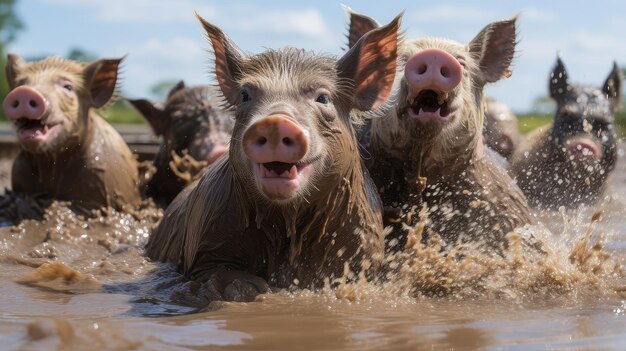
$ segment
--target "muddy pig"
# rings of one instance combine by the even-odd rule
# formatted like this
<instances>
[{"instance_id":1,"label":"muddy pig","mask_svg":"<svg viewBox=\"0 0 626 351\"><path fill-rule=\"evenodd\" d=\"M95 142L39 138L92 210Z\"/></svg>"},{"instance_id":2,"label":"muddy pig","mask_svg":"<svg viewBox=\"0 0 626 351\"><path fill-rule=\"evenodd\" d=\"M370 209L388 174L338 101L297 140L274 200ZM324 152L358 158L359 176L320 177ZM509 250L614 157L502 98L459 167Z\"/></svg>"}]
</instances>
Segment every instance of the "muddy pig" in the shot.
<instances>
[{"instance_id":1,"label":"muddy pig","mask_svg":"<svg viewBox=\"0 0 626 351\"><path fill-rule=\"evenodd\" d=\"M509 160L514 152L520 141L520 134L518 130L518 118L508 106L491 98L484 98L485 110L485 123L483 133L484 141L485 145L495 151L507 160Z\"/></svg>"},{"instance_id":2,"label":"muddy pig","mask_svg":"<svg viewBox=\"0 0 626 351\"><path fill-rule=\"evenodd\" d=\"M615 166L617 156L616 143L615 112L620 103L622 74L615 64L606 80L602 89L574 84L569 81L564 65L559 58L551 74L549 85L550 96L557 102L556 111L553 123L530 133L513 156L510 171L533 206L548 208L557 208L561 206L572 208L584 204L593 204L602 196L609 175Z\"/></svg>"},{"instance_id":3,"label":"muddy pig","mask_svg":"<svg viewBox=\"0 0 626 351\"><path fill-rule=\"evenodd\" d=\"M186 188L172 203L147 244L147 255L154 260L178 263L183 274L191 280L188 288L202 300L251 300L259 293L268 291L268 286L287 287L294 284L305 288L320 288L326 279L342 278L347 267L353 273L346 278L361 274L373 274L382 259L383 251L382 217L374 186L362 163L351 121L351 109L368 110L377 108L389 95L396 71L396 54L399 17L386 26L367 34L338 60L293 48L270 50L254 55L243 54L219 28L199 17L213 47L215 58L215 75L225 98L235 109L235 124L228 155L217 160L194 186Z\"/></svg>"},{"instance_id":4,"label":"muddy pig","mask_svg":"<svg viewBox=\"0 0 626 351\"><path fill-rule=\"evenodd\" d=\"M467 46L449 40L428 38L402 41L398 50L399 71L392 94L387 103L377 111L361 131L361 139L366 149L364 156L373 179L381 195L385 214L385 225L391 225L393 229L387 240L387 248L393 251L402 250L406 241L406 225L415 226L418 222L418 212L425 206L428 216L427 229L423 238L427 240L429 231L437 233L449 244L459 241L484 243L487 249L495 248L497 252L506 244L505 235L517 227L529 222L529 210L524 196L501 166L495 162L491 151L483 147L482 134L484 115L482 100L484 85L507 77L511 74L509 67L514 55L516 40L516 18L488 24ZM377 22L369 17L350 12L349 46L366 31L378 27Z\"/></svg>"},{"instance_id":5,"label":"muddy pig","mask_svg":"<svg viewBox=\"0 0 626 351\"><path fill-rule=\"evenodd\" d=\"M81 63L56 57L49 57L39 61L27 62L15 55L9 53L6 74L11 90L3 102L3 108L6 115L14 125L21 150L15 160L12 169L12 190L18 195L34 196L57 200L70 201L73 209L83 214L109 205L119 210L126 205L137 205L141 200L137 186L138 174L136 161L123 139L110 125L97 115L95 110L106 106L115 95L119 68L122 59L104 59L89 63Z\"/></svg>"},{"instance_id":6,"label":"muddy pig","mask_svg":"<svg viewBox=\"0 0 626 351\"><path fill-rule=\"evenodd\" d=\"M205 165L213 163L218 157L227 152L234 121L233 112L222 108L216 89L210 86L203 86L187 87L182 80L171 89L164 104L154 103L144 99L128 100L148 121L156 135L163 138L160 148L155 157L154 162L156 172L147 185L146 194L154 199L159 205L167 206L189 181L177 175L173 169L176 165L173 156L183 157L184 153L188 154L191 158Z\"/></svg>"}]
</instances>

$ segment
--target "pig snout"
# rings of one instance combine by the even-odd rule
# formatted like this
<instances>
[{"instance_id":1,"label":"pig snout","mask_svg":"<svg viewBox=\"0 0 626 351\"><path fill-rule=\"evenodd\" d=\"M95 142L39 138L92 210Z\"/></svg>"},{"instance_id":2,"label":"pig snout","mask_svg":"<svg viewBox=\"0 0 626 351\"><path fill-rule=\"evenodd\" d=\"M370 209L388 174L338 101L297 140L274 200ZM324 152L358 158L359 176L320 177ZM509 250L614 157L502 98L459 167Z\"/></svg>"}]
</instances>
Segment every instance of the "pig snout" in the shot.
<instances>
[{"instance_id":1,"label":"pig snout","mask_svg":"<svg viewBox=\"0 0 626 351\"><path fill-rule=\"evenodd\" d=\"M228 145L220 144L214 146L209 154L208 153L207 160L209 164L213 163L220 157L224 154L228 152L229 148Z\"/></svg>"},{"instance_id":2,"label":"pig snout","mask_svg":"<svg viewBox=\"0 0 626 351\"><path fill-rule=\"evenodd\" d=\"M30 87L25 86L21 86L12 90L6 97L3 104L3 110L7 117L13 121L23 118L36 120L41 119L46 112L47 106L45 98L36 90Z\"/></svg>"},{"instance_id":3,"label":"pig snout","mask_svg":"<svg viewBox=\"0 0 626 351\"><path fill-rule=\"evenodd\" d=\"M301 160L306 155L309 143L306 131L286 116L276 114L265 117L251 125L244 134L243 139L244 151L247 157L252 161L258 163L282 162L285 163L296 163Z\"/></svg>"},{"instance_id":4,"label":"pig snout","mask_svg":"<svg viewBox=\"0 0 626 351\"><path fill-rule=\"evenodd\" d=\"M409 58L405 67L405 77L412 92L418 92L425 89L431 89L443 92L448 92L455 88L460 82L463 74L463 69L458 60L447 52L437 49L427 49L416 54Z\"/></svg>"}]
</instances>

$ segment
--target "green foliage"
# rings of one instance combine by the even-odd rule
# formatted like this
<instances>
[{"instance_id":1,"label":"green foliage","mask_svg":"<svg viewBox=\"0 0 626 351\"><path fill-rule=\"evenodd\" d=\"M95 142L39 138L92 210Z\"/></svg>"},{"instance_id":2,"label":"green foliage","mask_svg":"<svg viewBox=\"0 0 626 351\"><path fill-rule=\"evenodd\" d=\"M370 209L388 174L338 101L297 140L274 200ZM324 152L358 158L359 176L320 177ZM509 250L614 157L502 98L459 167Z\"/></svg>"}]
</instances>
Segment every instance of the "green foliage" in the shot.
<instances>
[{"instance_id":1,"label":"green foliage","mask_svg":"<svg viewBox=\"0 0 626 351\"><path fill-rule=\"evenodd\" d=\"M14 40L18 31L23 28L23 25L15 13L15 6L16 0L0 0L0 68L4 73L4 68L6 65L6 56L5 49L7 45ZM0 80L0 102L3 101L9 90L8 85L3 73L3 76ZM6 119L0 108L0 120Z\"/></svg>"},{"instance_id":2,"label":"green foliage","mask_svg":"<svg viewBox=\"0 0 626 351\"><path fill-rule=\"evenodd\" d=\"M539 115L550 114L555 108L555 101L548 96L539 96L534 99L531 106L529 113Z\"/></svg>"},{"instance_id":3,"label":"green foliage","mask_svg":"<svg viewBox=\"0 0 626 351\"><path fill-rule=\"evenodd\" d=\"M110 123L124 123L141 124L146 123L144 118L131 106L124 100L119 100L110 108L103 113L103 117Z\"/></svg>"},{"instance_id":4,"label":"green foliage","mask_svg":"<svg viewBox=\"0 0 626 351\"><path fill-rule=\"evenodd\" d=\"M89 62L97 60L97 56L95 54L88 52L83 49L76 47L72 48L71 48L67 56L66 57L71 60L82 62Z\"/></svg>"},{"instance_id":5,"label":"green foliage","mask_svg":"<svg viewBox=\"0 0 626 351\"><path fill-rule=\"evenodd\" d=\"M3 48L9 43L13 41L18 31L23 28L23 24L17 16L15 12L15 6L16 0L0 0L0 44Z\"/></svg>"}]
</instances>

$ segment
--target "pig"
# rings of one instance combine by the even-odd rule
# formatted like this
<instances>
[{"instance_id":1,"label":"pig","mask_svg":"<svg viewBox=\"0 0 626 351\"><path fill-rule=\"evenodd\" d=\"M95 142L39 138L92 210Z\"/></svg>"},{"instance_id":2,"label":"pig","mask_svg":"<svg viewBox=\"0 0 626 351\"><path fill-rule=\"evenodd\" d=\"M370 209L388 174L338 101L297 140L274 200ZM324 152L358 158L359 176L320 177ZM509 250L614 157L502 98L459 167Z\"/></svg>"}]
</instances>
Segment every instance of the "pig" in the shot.
<instances>
[{"instance_id":1,"label":"pig","mask_svg":"<svg viewBox=\"0 0 626 351\"><path fill-rule=\"evenodd\" d=\"M383 257L384 243L381 211L375 188L361 160L352 121L359 116L350 113L353 109L372 110L381 105L390 93L395 75L399 16L390 23L365 35L340 59L318 55L296 48L270 50L254 55L244 54L221 30L197 15L213 47L216 78L224 97L235 110L235 124L228 154L218 159L197 182L184 189L166 210L162 221L151 235L146 247L147 256L153 260L177 263L200 302L223 300L251 301L259 293L267 292L269 286L280 288L295 286L316 289L335 279L363 276L375 279Z\"/></svg>"},{"instance_id":2,"label":"pig","mask_svg":"<svg viewBox=\"0 0 626 351\"><path fill-rule=\"evenodd\" d=\"M12 166L11 185L13 194L55 200L70 201L72 209L79 213L86 213L108 206L118 209L139 204L141 199L137 185L138 179L137 162L127 145L115 129L96 113L97 109L105 108L116 94L119 67L122 59L103 59L88 63L81 63L57 57L48 57L38 61L26 62L16 55L9 53L6 68L6 75L11 90L3 102L4 113L15 126L20 150Z\"/></svg>"},{"instance_id":3,"label":"pig","mask_svg":"<svg viewBox=\"0 0 626 351\"><path fill-rule=\"evenodd\" d=\"M493 152L483 146L483 86L510 76L509 67L514 56L516 41L516 17L487 25L469 44L463 45L449 40L427 38L402 41L398 49L398 72L390 98L377 112L369 114L368 123L359 131L367 166L380 194L384 208L384 224L392 227L386 242L388 252L402 251L407 241L407 227L413 227L420 223L422 217L417 214L423 208L428 218L422 241L427 242L431 233L436 233L448 244L471 242L487 252L501 253L507 244L506 235L513 230L530 222L529 208L525 197L506 172L495 160ZM363 33L379 27L374 19L350 11L349 48Z\"/></svg>"},{"instance_id":4,"label":"pig","mask_svg":"<svg viewBox=\"0 0 626 351\"><path fill-rule=\"evenodd\" d=\"M616 63L606 79L602 89L571 83L563 63L559 57L549 79L549 90L551 98L557 103L553 124L539 128L529 134L512 157L510 172L526 195L531 205L539 208L556 209L562 206L566 208L575 208L583 204L593 205L601 198L606 187L608 177L615 167L617 157L615 113L620 103L623 77Z\"/></svg>"},{"instance_id":5,"label":"pig","mask_svg":"<svg viewBox=\"0 0 626 351\"><path fill-rule=\"evenodd\" d=\"M518 121L517 117L509 107L502 103L488 97L484 99L485 109L485 122L483 136L485 145L498 153L508 161L513 154L521 139L518 129Z\"/></svg>"},{"instance_id":6,"label":"pig","mask_svg":"<svg viewBox=\"0 0 626 351\"><path fill-rule=\"evenodd\" d=\"M218 93L213 86L204 86L186 87L182 80L172 88L164 104L154 103L144 99L127 99L138 110L149 123L156 135L163 138L162 142L153 163L157 171L147 184L146 195L152 197L157 204L166 207L187 184L188 180L178 176L172 168L175 164L173 154L183 158L184 153L205 165L210 165L228 150L228 146L234 123L234 114L232 110L227 110L222 108Z\"/></svg>"}]
</instances>

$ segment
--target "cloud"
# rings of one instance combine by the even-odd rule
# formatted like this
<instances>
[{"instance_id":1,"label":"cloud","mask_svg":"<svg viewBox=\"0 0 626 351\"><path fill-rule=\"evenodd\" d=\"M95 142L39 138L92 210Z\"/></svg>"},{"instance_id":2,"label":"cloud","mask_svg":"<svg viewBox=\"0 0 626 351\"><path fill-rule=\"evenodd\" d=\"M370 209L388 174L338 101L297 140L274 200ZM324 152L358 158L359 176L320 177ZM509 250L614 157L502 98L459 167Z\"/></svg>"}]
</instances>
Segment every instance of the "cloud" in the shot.
<instances>
[{"instance_id":1,"label":"cloud","mask_svg":"<svg viewBox=\"0 0 626 351\"><path fill-rule=\"evenodd\" d=\"M210 17L215 16L217 12L215 8L207 5L198 5L198 3L191 0L179 0L175 1L167 0L135 0L131 1L127 0L43 0L44 3L55 5L62 5L70 7L81 8L89 15L95 19L103 22L112 23L160 23L189 22L193 17L193 11L196 10L204 16Z\"/></svg>"},{"instance_id":2,"label":"cloud","mask_svg":"<svg viewBox=\"0 0 626 351\"><path fill-rule=\"evenodd\" d=\"M231 20L235 23L230 27L237 27L239 30L247 32L261 32L270 34L287 35L298 35L321 39L326 39L331 35L328 28L320 12L315 9L310 8L301 10L282 10L260 11L255 15L239 16Z\"/></svg>"},{"instance_id":3,"label":"cloud","mask_svg":"<svg viewBox=\"0 0 626 351\"><path fill-rule=\"evenodd\" d=\"M205 50L207 45L203 38L193 39L185 37L176 37L168 39L153 38L141 43L125 43L117 46L114 51L128 54L124 67L124 78L123 91L127 92L129 96L136 97L140 95L146 95L152 86L164 80L177 79L183 79L189 84L207 84L211 78L209 72L210 54Z\"/></svg>"}]
</instances>

